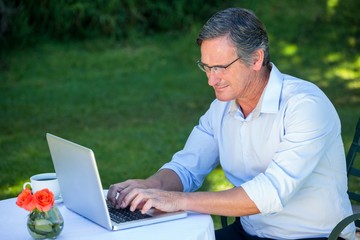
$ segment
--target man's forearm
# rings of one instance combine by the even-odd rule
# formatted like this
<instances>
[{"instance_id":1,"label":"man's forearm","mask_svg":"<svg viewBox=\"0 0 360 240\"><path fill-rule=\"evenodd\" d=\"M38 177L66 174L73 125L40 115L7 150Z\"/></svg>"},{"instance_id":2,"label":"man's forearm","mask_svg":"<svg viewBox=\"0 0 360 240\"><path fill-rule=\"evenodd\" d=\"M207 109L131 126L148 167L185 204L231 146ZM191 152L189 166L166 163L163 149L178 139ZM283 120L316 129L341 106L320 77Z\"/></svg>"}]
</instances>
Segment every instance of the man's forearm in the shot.
<instances>
[{"instance_id":1,"label":"man's forearm","mask_svg":"<svg viewBox=\"0 0 360 240\"><path fill-rule=\"evenodd\" d=\"M179 177L173 170L167 169L162 169L147 179L149 189L150 188L155 188L163 190L172 191L183 191L183 186Z\"/></svg>"},{"instance_id":2,"label":"man's forearm","mask_svg":"<svg viewBox=\"0 0 360 240\"><path fill-rule=\"evenodd\" d=\"M200 192L182 193L183 199L179 195L178 199L181 199L181 203L182 209L187 210L210 214L228 216L240 216L256 214L260 212L254 202L250 199L242 187L235 188L218 192Z\"/></svg>"}]
</instances>

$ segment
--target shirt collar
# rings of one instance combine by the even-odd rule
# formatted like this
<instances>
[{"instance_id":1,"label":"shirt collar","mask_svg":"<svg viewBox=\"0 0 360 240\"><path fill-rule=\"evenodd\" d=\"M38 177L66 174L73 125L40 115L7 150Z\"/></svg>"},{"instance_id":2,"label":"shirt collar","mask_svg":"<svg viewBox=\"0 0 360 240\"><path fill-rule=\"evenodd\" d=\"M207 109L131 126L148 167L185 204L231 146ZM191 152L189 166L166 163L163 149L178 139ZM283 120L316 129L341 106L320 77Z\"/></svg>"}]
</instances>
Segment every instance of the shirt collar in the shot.
<instances>
[{"instance_id":1,"label":"shirt collar","mask_svg":"<svg viewBox=\"0 0 360 240\"><path fill-rule=\"evenodd\" d=\"M256 108L260 107L261 108L261 112L266 113L277 113L279 109L280 103L280 98L282 89L283 81L283 77L282 73L278 70L274 64L272 62L272 68L267 86L266 86L261 97L262 101L260 99L259 103L262 104L259 107L259 104Z\"/></svg>"}]
</instances>

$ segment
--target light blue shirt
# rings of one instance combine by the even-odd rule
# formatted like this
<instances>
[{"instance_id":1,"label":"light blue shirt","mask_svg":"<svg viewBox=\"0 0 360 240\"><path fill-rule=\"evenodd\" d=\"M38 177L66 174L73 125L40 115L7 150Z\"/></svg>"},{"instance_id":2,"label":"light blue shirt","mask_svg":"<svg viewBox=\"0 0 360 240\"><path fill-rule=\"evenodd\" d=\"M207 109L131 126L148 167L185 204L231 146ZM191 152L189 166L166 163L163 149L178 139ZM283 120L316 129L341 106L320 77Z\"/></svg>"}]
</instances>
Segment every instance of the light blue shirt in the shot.
<instances>
[{"instance_id":1,"label":"light blue shirt","mask_svg":"<svg viewBox=\"0 0 360 240\"><path fill-rule=\"evenodd\" d=\"M179 175L185 191L196 191L202 184L206 176L220 163L228 180L235 186L241 186L262 213L241 217L241 222L247 233L261 237L280 239L292 239L316 237L327 237L337 223L352 213L350 202L347 195L347 182L345 156L341 135L341 124L335 109L323 92L312 83L283 74L273 64L269 81L256 107L246 119L234 101L226 102L215 100L205 114L200 118L199 125L193 129L183 149L174 155L171 162L165 164L163 168L171 169ZM341 238L354 239L354 225L350 225L343 231Z\"/></svg>"}]
</instances>

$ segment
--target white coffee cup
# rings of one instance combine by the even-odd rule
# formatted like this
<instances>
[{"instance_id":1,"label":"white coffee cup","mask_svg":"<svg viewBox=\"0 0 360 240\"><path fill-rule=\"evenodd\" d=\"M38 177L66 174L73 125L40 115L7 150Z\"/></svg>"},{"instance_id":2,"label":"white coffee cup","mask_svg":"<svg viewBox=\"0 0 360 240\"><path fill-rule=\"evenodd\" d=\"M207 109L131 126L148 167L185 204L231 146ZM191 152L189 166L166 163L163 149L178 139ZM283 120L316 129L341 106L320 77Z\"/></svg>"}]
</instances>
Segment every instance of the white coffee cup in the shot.
<instances>
[{"instance_id":1,"label":"white coffee cup","mask_svg":"<svg viewBox=\"0 0 360 240\"><path fill-rule=\"evenodd\" d=\"M54 198L55 200L59 198L60 196L60 189L56 173L42 173L44 174L39 174L31 176L30 178L30 182L28 182L24 183L23 188L24 190L28 184L29 186L30 184L33 193L34 193L45 188L47 188L54 194Z\"/></svg>"}]
</instances>

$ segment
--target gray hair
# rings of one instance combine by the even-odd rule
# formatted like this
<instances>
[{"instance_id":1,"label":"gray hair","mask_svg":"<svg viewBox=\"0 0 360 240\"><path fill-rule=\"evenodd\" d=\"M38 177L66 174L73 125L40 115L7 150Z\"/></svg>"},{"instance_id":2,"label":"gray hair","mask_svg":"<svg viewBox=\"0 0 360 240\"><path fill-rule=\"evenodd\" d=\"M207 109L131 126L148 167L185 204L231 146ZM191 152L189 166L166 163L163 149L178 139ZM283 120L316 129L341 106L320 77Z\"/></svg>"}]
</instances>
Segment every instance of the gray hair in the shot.
<instances>
[{"instance_id":1,"label":"gray hair","mask_svg":"<svg viewBox=\"0 0 360 240\"><path fill-rule=\"evenodd\" d=\"M249 66L252 62L253 58L253 54L257 49L262 49L264 53L264 57L263 66L270 66L270 59L268 37L265 27L262 22L258 19L254 13L248 10L240 8L228 8L213 15L206 23L203 27L196 41L200 47L204 40L211 39L228 35L230 39L234 44L237 50L237 53L243 63Z\"/></svg>"}]
</instances>

